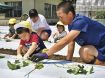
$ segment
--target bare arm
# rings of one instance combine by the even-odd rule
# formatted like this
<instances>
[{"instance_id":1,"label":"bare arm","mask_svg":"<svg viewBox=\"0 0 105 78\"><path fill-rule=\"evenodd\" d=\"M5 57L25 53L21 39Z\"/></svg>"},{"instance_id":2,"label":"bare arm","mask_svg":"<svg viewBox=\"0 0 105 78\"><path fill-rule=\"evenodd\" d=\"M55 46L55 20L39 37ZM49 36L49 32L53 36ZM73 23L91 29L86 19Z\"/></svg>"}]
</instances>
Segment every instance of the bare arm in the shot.
<instances>
[{"instance_id":1,"label":"bare arm","mask_svg":"<svg viewBox=\"0 0 105 78\"><path fill-rule=\"evenodd\" d=\"M23 45L19 45L17 49L17 55L21 55L21 53Z\"/></svg>"},{"instance_id":2,"label":"bare arm","mask_svg":"<svg viewBox=\"0 0 105 78\"><path fill-rule=\"evenodd\" d=\"M42 31L46 28L44 27L42 27L37 30L37 34L40 36Z\"/></svg>"},{"instance_id":3,"label":"bare arm","mask_svg":"<svg viewBox=\"0 0 105 78\"><path fill-rule=\"evenodd\" d=\"M48 56L49 56L55 53L63 48L69 43L75 39L80 33L80 31L76 30L71 30L68 34L57 43L48 50L48 52L46 52Z\"/></svg>"},{"instance_id":4,"label":"bare arm","mask_svg":"<svg viewBox=\"0 0 105 78\"><path fill-rule=\"evenodd\" d=\"M33 42L32 43L32 44L29 49L25 55L25 56L29 56L34 52L37 47L37 43Z\"/></svg>"},{"instance_id":5,"label":"bare arm","mask_svg":"<svg viewBox=\"0 0 105 78\"><path fill-rule=\"evenodd\" d=\"M59 39L62 38L67 35L67 32L65 31L61 33L58 37Z\"/></svg>"},{"instance_id":6,"label":"bare arm","mask_svg":"<svg viewBox=\"0 0 105 78\"><path fill-rule=\"evenodd\" d=\"M5 34L7 35L4 35L3 39L4 37L4 39L9 36L9 34Z\"/></svg>"},{"instance_id":7,"label":"bare arm","mask_svg":"<svg viewBox=\"0 0 105 78\"><path fill-rule=\"evenodd\" d=\"M68 51L67 55L66 60L72 60L73 54L74 52L75 42L73 41L69 43L68 46Z\"/></svg>"},{"instance_id":8,"label":"bare arm","mask_svg":"<svg viewBox=\"0 0 105 78\"><path fill-rule=\"evenodd\" d=\"M14 39L15 38L17 34L15 34L10 38Z\"/></svg>"}]
</instances>

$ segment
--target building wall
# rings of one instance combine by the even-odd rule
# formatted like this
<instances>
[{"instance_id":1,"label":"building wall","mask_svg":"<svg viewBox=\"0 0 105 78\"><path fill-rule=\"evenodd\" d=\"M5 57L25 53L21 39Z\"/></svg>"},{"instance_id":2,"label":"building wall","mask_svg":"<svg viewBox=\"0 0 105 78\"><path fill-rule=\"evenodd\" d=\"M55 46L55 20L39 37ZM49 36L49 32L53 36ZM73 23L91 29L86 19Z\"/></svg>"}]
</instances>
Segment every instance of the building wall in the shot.
<instances>
[{"instance_id":1,"label":"building wall","mask_svg":"<svg viewBox=\"0 0 105 78\"><path fill-rule=\"evenodd\" d=\"M54 5L56 5L60 2L62 1L60 0L0 0L0 3L9 2L11 2L22 1L22 14L23 14L27 13L28 15L29 10L34 8L37 9L38 13L39 13L43 15L45 15L45 10L44 6L46 6L44 4L46 3ZM53 22L53 20L56 21L58 19L54 19L50 21ZM49 21L49 19L46 20Z\"/></svg>"},{"instance_id":2,"label":"building wall","mask_svg":"<svg viewBox=\"0 0 105 78\"><path fill-rule=\"evenodd\" d=\"M29 10L34 8L34 0L22 0L22 14L27 13L28 15Z\"/></svg>"},{"instance_id":3,"label":"building wall","mask_svg":"<svg viewBox=\"0 0 105 78\"><path fill-rule=\"evenodd\" d=\"M28 14L29 10L34 8L37 9L38 13L39 13L45 16L45 10L44 6L46 6L43 4L48 3L49 4L56 5L60 2L62 1L60 0L22 0L22 12L23 14L26 13ZM58 19L54 19L50 18L49 20L47 17L47 21L50 23L56 23L54 22L58 21Z\"/></svg>"},{"instance_id":4,"label":"building wall","mask_svg":"<svg viewBox=\"0 0 105 78\"><path fill-rule=\"evenodd\" d=\"M35 7L38 11L40 13L44 15L45 11L44 10L44 3L47 3L56 5L62 0L36 0Z\"/></svg>"},{"instance_id":5,"label":"building wall","mask_svg":"<svg viewBox=\"0 0 105 78\"><path fill-rule=\"evenodd\" d=\"M23 1L21 0L0 0L0 3L8 2L12 2L10 1L14 2L19 1Z\"/></svg>"},{"instance_id":6,"label":"building wall","mask_svg":"<svg viewBox=\"0 0 105 78\"><path fill-rule=\"evenodd\" d=\"M39 13L44 15L44 11L45 13L44 8L44 3L48 3L57 5L61 0L55 0L57 1L53 0L22 0L22 4L23 8L22 6L23 13L22 11L23 15L24 13L28 13L29 10L34 8L37 9L37 10Z\"/></svg>"},{"instance_id":7,"label":"building wall","mask_svg":"<svg viewBox=\"0 0 105 78\"><path fill-rule=\"evenodd\" d=\"M36 8L38 12L44 15L44 3L47 3L56 5L62 0L0 0L0 3L9 2L10 2L22 1L22 14L27 13L28 13L29 10L35 8Z\"/></svg>"}]
</instances>

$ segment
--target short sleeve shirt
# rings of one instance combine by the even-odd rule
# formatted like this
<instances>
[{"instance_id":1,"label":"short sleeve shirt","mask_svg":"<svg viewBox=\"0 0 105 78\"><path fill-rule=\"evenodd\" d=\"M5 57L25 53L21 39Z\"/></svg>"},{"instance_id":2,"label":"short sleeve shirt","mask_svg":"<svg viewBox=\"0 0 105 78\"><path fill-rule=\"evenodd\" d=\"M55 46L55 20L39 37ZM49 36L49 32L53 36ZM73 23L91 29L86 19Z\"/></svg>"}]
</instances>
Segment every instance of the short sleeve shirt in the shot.
<instances>
[{"instance_id":1,"label":"short sleeve shirt","mask_svg":"<svg viewBox=\"0 0 105 78\"><path fill-rule=\"evenodd\" d=\"M80 33L75 39L75 40L78 44L82 46L85 45L89 45L100 46L102 42L105 42L105 26L100 23L96 21L92 20L89 18L88 17L77 14L74 18L71 24L68 25L68 27L69 31L73 30L77 30L81 32Z\"/></svg>"},{"instance_id":2,"label":"short sleeve shirt","mask_svg":"<svg viewBox=\"0 0 105 78\"><path fill-rule=\"evenodd\" d=\"M30 19L32 18L28 18L27 21L29 21L31 23L32 27L33 30L36 31L40 28L44 27L46 30L50 30L50 28L44 16L40 14L38 14L39 18L35 23Z\"/></svg>"},{"instance_id":3,"label":"short sleeve shirt","mask_svg":"<svg viewBox=\"0 0 105 78\"><path fill-rule=\"evenodd\" d=\"M13 28L9 28L9 33L12 35L16 34L15 33L15 29Z\"/></svg>"},{"instance_id":4,"label":"short sleeve shirt","mask_svg":"<svg viewBox=\"0 0 105 78\"><path fill-rule=\"evenodd\" d=\"M20 40L20 45L22 45L28 48L29 49L32 44L32 42L33 42L37 43L38 47L37 46L36 51L39 51L45 48L46 48L46 47L43 42L38 35L34 32L32 33L31 33L29 41L24 40Z\"/></svg>"}]
</instances>

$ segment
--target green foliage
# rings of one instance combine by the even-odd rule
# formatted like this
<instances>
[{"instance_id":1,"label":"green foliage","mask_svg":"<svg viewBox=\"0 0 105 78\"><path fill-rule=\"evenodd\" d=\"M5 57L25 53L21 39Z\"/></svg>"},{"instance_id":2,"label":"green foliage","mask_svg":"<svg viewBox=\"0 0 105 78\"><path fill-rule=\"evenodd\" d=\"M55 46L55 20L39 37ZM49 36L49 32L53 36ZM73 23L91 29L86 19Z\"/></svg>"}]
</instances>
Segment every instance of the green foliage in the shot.
<instances>
[{"instance_id":1,"label":"green foliage","mask_svg":"<svg viewBox=\"0 0 105 78\"><path fill-rule=\"evenodd\" d=\"M1 56L0 54L0 59L5 58L5 56Z\"/></svg>"},{"instance_id":2,"label":"green foliage","mask_svg":"<svg viewBox=\"0 0 105 78\"><path fill-rule=\"evenodd\" d=\"M17 64L21 62L19 60L15 60L15 64Z\"/></svg>"},{"instance_id":3,"label":"green foliage","mask_svg":"<svg viewBox=\"0 0 105 78\"><path fill-rule=\"evenodd\" d=\"M8 64L9 69L14 70L22 68L20 67L25 67L29 65L30 64L25 61L21 62L19 60L15 60L15 61L16 62L12 63L9 61L7 61L7 66Z\"/></svg>"},{"instance_id":4,"label":"green foliage","mask_svg":"<svg viewBox=\"0 0 105 78\"><path fill-rule=\"evenodd\" d=\"M23 67L24 67L29 65L30 64L25 61L23 61Z\"/></svg>"},{"instance_id":5,"label":"green foliage","mask_svg":"<svg viewBox=\"0 0 105 78\"><path fill-rule=\"evenodd\" d=\"M60 0L63 1L74 1L72 0Z\"/></svg>"},{"instance_id":6,"label":"green foliage","mask_svg":"<svg viewBox=\"0 0 105 78\"><path fill-rule=\"evenodd\" d=\"M29 78L29 76L34 70L38 69L42 69L44 67L43 63L36 63L35 66L36 67L25 75L26 76L28 76Z\"/></svg>"},{"instance_id":7,"label":"green foliage","mask_svg":"<svg viewBox=\"0 0 105 78\"><path fill-rule=\"evenodd\" d=\"M35 65L35 69L42 69L44 67L43 63L38 63Z\"/></svg>"},{"instance_id":8,"label":"green foliage","mask_svg":"<svg viewBox=\"0 0 105 78\"><path fill-rule=\"evenodd\" d=\"M9 39L5 39L6 42L11 42L13 40Z\"/></svg>"},{"instance_id":9,"label":"green foliage","mask_svg":"<svg viewBox=\"0 0 105 78\"><path fill-rule=\"evenodd\" d=\"M99 11L97 12L96 13L96 19L105 19L105 11Z\"/></svg>"},{"instance_id":10,"label":"green foliage","mask_svg":"<svg viewBox=\"0 0 105 78\"><path fill-rule=\"evenodd\" d=\"M9 61L7 61L7 66L8 64L9 69L13 70L20 69L20 66L12 63Z\"/></svg>"},{"instance_id":11,"label":"green foliage","mask_svg":"<svg viewBox=\"0 0 105 78\"><path fill-rule=\"evenodd\" d=\"M75 65L74 67L70 67L67 71L67 73L76 75L81 74L89 74L93 73L93 66L89 68L85 69L83 65Z\"/></svg>"},{"instance_id":12,"label":"green foliage","mask_svg":"<svg viewBox=\"0 0 105 78\"><path fill-rule=\"evenodd\" d=\"M87 74L92 74L94 69L93 66L91 68L87 68Z\"/></svg>"}]
</instances>

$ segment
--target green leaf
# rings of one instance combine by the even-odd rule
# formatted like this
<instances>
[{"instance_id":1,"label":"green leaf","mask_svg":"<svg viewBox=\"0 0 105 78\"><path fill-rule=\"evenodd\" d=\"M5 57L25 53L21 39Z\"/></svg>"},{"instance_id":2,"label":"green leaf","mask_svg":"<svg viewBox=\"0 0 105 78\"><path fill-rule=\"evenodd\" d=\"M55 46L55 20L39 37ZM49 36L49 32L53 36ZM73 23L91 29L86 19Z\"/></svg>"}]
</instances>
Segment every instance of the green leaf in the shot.
<instances>
[{"instance_id":1,"label":"green leaf","mask_svg":"<svg viewBox=\"0 0 105 78\"><path fill-rule=\"evenodd\" d=\"M11 42L13 40L7 39L4 40L7 42Z\"/></svg>"},{"instance_id":2,"label":"green leaf","mask_svg":"<svg viewBox=\"0 0 105 78\"><path fill-rule=\"evenodd\" d=\"M23 67L25 67L29 65L30 64L25 61L23 61Z\"/></svg>"},{"instance_id":3,"label":"green leaf","mask_svg":"<svg viewBox=\"0 0 105 78\"><path fill-rule=\"evenodd\" d=\"M93 66L90 68L89 68L86 70L83 65L76 65L69 67L69 70L67 70L67 73L76 75L79 74L89 74L93 73Z\"/></svg>"},{"instance_id":4,"label":"green leaf","mask_svg":"<svg viewBox=\"0 0 105 78\"><path fill-rule=\"evenodd\" d=\"M13 64L9 61L7 61L7 66L8 64L9 69L13 70L20 69L20 66L19 65Z\"/></svg>"},{"instance_id":5,"label":"green leaf","mask_svg":"<svg viewBox=\"0 0 105 78\"><path fill-rule=\"evenodd\" d=\"M15 64L17 64L21 62L19 60L15 60Z\"/></svg>"},{"instance_id":6,"label":"green leaf","mask_svg":"<svg viewBox=\"0 0 105 78\"><path fill-rule=\"evenodd\" d=\"M5 58L5 56L0 56L0 60L2 58Z\"/></svg>"},{"instance_id":7,"label":"green leaf","mask_svg":"<svg viewBox=\"0 0 105 78\"><path fill-rule=\"evenodd\" d=\"M35 65L35 69L42 69L44 67L43 63L38 63Z\"/></svg>"},{"instance_id":8,"label":"green leaf","mask_svg":"<svg viewBox=\"0 0 105 78\"><path fill-rule=\"evenodd\" d=\"M79 75L79 70L81 69L77 69L73 71L73 74L77 75L78 73Z\"/></svg>"},{"instance_id":9,"label":"green leaf","mask_svg":"<svg viewBox=\"0 0 105 78\"><path fill-rule=\"evenodd\" d=\"M72 69L70 69L66 71L68 72L66 73L72 74L73 73Z\"/></svg>"},{"instance_id":10,"label":"green leaf","mask_svg":"<svg viewBox=\"0 0 105 78\"><path fill-rule=\"evenodd\" d=\"M34 70L38 69L42 69L44 67L43 63L36 63L35 66L35 68L33 69L24 76L29 76Z\"/></svg>"},{"instance_id":11,"label":"green leaf","mask_svg":"<svg viewBox=\"0 0 105 78\"><path fill-rule=\"evenodd\" d=\"M87 72L88 74L92 74L94 69L93 66L89 68L88 67Z\"/></svg>"}]
</instances>

